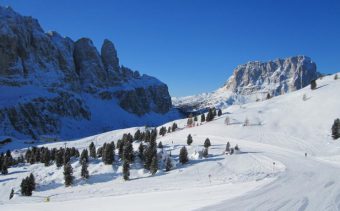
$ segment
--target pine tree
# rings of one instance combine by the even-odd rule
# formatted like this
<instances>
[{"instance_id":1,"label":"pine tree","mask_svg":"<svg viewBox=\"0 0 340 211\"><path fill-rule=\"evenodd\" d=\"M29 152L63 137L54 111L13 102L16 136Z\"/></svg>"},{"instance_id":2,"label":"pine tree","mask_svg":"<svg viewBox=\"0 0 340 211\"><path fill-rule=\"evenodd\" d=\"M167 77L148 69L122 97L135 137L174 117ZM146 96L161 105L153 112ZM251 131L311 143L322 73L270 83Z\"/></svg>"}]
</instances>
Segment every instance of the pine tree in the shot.
<instances>
[{"instance_id":1,"label":"pine tree","mask_svg":"<svg viewBox=\"0 0 340 211\"><path fill-rule=\"evenodd\" d=\"M314 90L315 90L317 86L316 81L315 79L311 81L310 86L311 84L311 89Z\"/></svg>"},{"instance_id":2,"label":"pine tree","mask_svg":"<svg viewBox=\"0 0 340 211\"><path fill-rule=\"evenodd\" d=\"M216 117L216 108L214 107L212 108L213 118Z\"/></svg>"},{"instance_id":3,"label":"pine tree","mask_svg":"<svg viewBox=\"0 0 340 211\"><path fill-rule=\"evenodd\" d=\"M50 164L51 159L50 152L48 149L46 149L43 154L43 161L45 166L49 166Z\"/></svg>"},{"instance_id":4,"label":"pine tree","mask_svg":"<svg viewBox=\"0 0 340 211\"><path fill-rule=\"evenodd\" d=\"M135 132L134 136L134 140L141 140L141 133L139 129Z\"/></svg>"},{"instance_id":5,"label":"pine tree","mask_svg":"<svg viewBox=\"0 0 340 211\"><path fill-rule=\"evenodd\" d=\"M86 149L84 149L81 154L80 158L80 162L84 162L83 161L87 163L88 161L88 150Z\"/></svg>"},{"instance_id":6,"label":"pine tree","mask_svg":"<svg viewBox=\"0 0 340 211\"><path fill-rule=\"evenodd\" d=\"M194 116L194 121L197 122L198 121L198 117L196 116Z\"/></svg>"},{"instance_id":7,"label":"pine tree","mask_svg":"<svg viewBox=\"0 0 340 211\"><path fill-rule=\"evenodd\" d=\"M172 128L172 132L176 131L176 130L178 127L176 123L173 123Z\"/></svg>"},{"instance_id":8,"label":"pine tree","mask_svg":"<svg viewBox=\"0 0 340 211\"><path fill-rule=\"evenodd\" d=\"M190 133L187 137L187 144L190 145L192 144L193 140L191 135Z\"/></svg>"},{"instance_id":9,"label":"pine tree","mask_svg":"<svg viewBox=\"0 0 340 211\"><path fill-rule=\"evenodd\" d=\"M61 167L63 164L63 154L62 150L58 150L56 153L56 155L55 159L56 165L57 167Z\"/></svg>"},{"instance_id":10,"label":"pine tree","mask_svg":"<svg viewBox=\"0 0 340 211\"><path fill-rule=\"evenodd\" d=\"M36 188L35 178L33 174L31 173L28 178L29 185L32 190L35 190Z\"/></svg>"},{"instance_id":11,"label":"pine tree","mask_svg":"<svg viewBox=\"0 0 340 211\"><path fill-rule=\"evenodd\" d=\"M165 167L166 171L170 171L171 170L173 166L171 160L171 159L169 156L166 160L166 166Z\"/></svg>"},{"instance_id":12,"label":"pine tree","mask_svg":"<svg viewBox=\"0 0 340 211\"><path fill-rule=\"evenodd\" d=\"M9 200L13 198L14 194L14 189L12 188L9 196Z\"/></svg>"},{"instance_id":13,"label":"pine tree","mask_svg":"<svg viewBox=\"0 0 340 211\"><path fill-rule=\"evenodd\" d=\"M339 118L335 120L334 121L334 122L332 126L332 136L335 141L336 139L340 138L340 120Z\"/></svg>"},{"instance_id":14,"label":"pine tree","mask_svg":"<svg viewBox=\"0 0 340 211\"><path fill-rule=\"evenodd\" d=\"M159 130L159 135L164 136L165 135L167 130L166 129L165 127L161 127L160 132Z\"/></svg>"},{"instance_id":15,"label":"pine tree","mask_svg":"<svg viewBox=\"0 0 340 211\"><path fill-rule=\"evenodd\" d=\"M70 153L70 149L68 148L66 148L64 155L64 162L63 160L64 164L64 165L70 161L70 156L71 158Z\"/></svg>"},{"instance_id":16,"label":"pine tree","mask_svg":"<svg viewBox=\"0 0 340 211\"><path fill-rule=\"evenodd\" d=\"M114 159L114 152L113 147L111 143L107 143L109 144L106 144L104 150L103 155L102 159L103 157L103 162L107 165L111 165L113 163ZM129 143L131 142L126 142Z\"/></svg>"},{"instance_id":17,"label":"pine tree","mask_svg":"<svg viewBox=\"0 0 340 211\"><path fill-rule=\"evenodd\" d=\"M154 155L152 159L150 167L150 171L152 175L156 174L156 173L158 169L158 162L157 155Z\"/></svg>"},{"instance_id":18,"label":"pine tree","mask_svg":"<svg viewBox=\"0 0 340 211\"><path fill-rule=\"evenodd\" d=\"M222 110L220 109L218 109L218 116L221 116L222 114Z\"/></svg>"},{"instance_id":19,"label":"pine tree","mask_svg":"<svg viewBox=\"0 0 340 211\"><path fill-rule=\"evenodd\" d=\"M206 117L206 121L208 122L213 120L214 118L213 109L209 108L208 113Z\"/></svg>"},{"instance_id":20,"label":"pine tree","mask_svg":"<svg viewBox=\"0 0 340 211\"><path fill-rule=\"evenodd\" d=\"M202 115L201 113L201 122L205 122L206 120L204 112Z\"/></svg>"},{"instance_id":21,"label":"pine tree","mask_svg":"<svg viewBox=\"0 0 340 211\"><path fill-rule=\"evenodd\" d=\"M268 92L266 98L267 100L271 98L270 92L269 94Z\"/></svg>"},{"instance_id":22,"label":"pine tree","mask_svg":"<svg viewBox=\"0 0 340 211\"><path fill-rule=\"evenodd\" d=\"M168 131L166 132L171 133L171 127L169 125L168 130Z\"/></svg>"},{"instance_id":23,"label":"pine tree","mask_svg":"<svg viewBox=\"0 0 340 211\"><path fill-rule=\"evenodd\" d=\"M336 74L335 73L334 80L337 80L338 79L338 75Z\"/></svg>"},{"instance_id":24,"label":"pine tree","mask_svg":"<svg viewBox=\"0 0 340 211\"><path fill-rule=\"evenodd\" d=\"M205 142L204 143L204 147L207 148L211 146L211 143L209 138L206 138Z\"/></svg>"},{"instance_id":25,"label":"pine tree","mask_svg":"<svg viewBox=\"0 0 340 211\"><path fill-rule=\"evenodd\" d=\"M190 114L187 121L187 124L189 127L192 126L193 123L192 114Z\"/></svg>"},{"instance_id":26,"label":"pine tree","mask_svg":"<svg viewBox=\"0 0 340 211\"><path fill-rule=\"evenodd\" d=\"M90 157L95 158L97 157L96 152L96 148L93 142L91 142L91 144L89 146Z\"/></svg>"},{"instance_id":27,"label":"pine tree","mask_svg":"<svg viewBox=\"0 0 340 211\"><path fill-rule=\"evenodd\" d=\"M5 175L8 174L8 159L5 155L2 162L1 174Z\"/></svg>"},{"instance_id":28,"label":"pine tree","mask_svg":"<svg viewBox=\"0 0 340 211\"><path fill-rule=\"evenodd\" d=\"M163 149L163 145L161 141L160 141L157 147L158 148Z\"/></svg>"},{"instance_id":29,"label":"pine tree","mask_svg":"<svg viewBox=\"0 0 340 211\"><path fill-rule=\"evenodd\" d=\"M32 194L33 189L32 188L30 185L29 181L29 177L27 177L23 179L20 186L21 188L21 194L24 196L31 196Z\"/></svg>"},{"instance_id":30,"label":"pine tree","mask_svg":"<svg viewBox=\"0 0 340 211\"><path fill-rule=\"evenodd\" d=\"M188 161L188 154L187 150L185 146L183 146L180 151L179 157L179 161L183 164L187 163Z\"/></svg>"},{"instance_id":31,"label":"pine tree","mask_svg":"<svg viewBox=\"0 0 340 211\"><path fill-rule=\"evenodd\" d=\"M68 161L68 163L64 165L64 171L63 175L64 173L65 187L71 186L73 183L73 169L70 163ZM84 159L83 162L85 161Z\"/></svg>"},{"instance_id":32,"label":"pine tree","mask_svg":"<svg viewBox=\"0 0 340 211\"><path fill-rule=\"evenodd\" d=\"M97 156L98 158L102 157L103 147L99 147L97 150Z\"/></svg>"},{"instance_id":33,"label":"pine tree","mask_svg":"<svg viewBox=\"0 0 340 211\"><path fill-rule=\"evenodd\" d=\"M231 143L227 142L226 147L226 152L230 152L230 144Z\"/></svg>"},{"instance_id":34,"label":"pine tree","mask_svg":"<svg viewBox=\"0 0 340 211\"><path fill-rule=\"evenodd\" d=\"M82 161L81 165L82 163L81 172L81 177L84 179L88 179L89 178L88 165L86 162Z\"/></svg>"},{"instance_id":35,"label":"pine tree","mask_svg":"<svg viewBox=\"0 0 340 211\"><path fill-rule=\"evenodd\" d=\"M130 172L130 166L129 162L128 162L124 160L123 163L123 177L125 181L129 180Z\"/></svg>"},{"instance_id":36,"label":"pine tree","mask_svg":"<svg viewBox=\"0 0 340 211\"><path fill-rule=\"evenodd\" d=\"M235 150L239 151L240 150L237 144L234 148Z\"/></svg>"},{"instance_id":37,"label":"pine tree","mask_svg":"<svg viewBox=\"0 0 340 211\"><path fill-rule=\"evenodd\" d=\"M131 143L127 141L127 142L124 143L123 152L123 160L129 163L132 163L134 160L133 147Z\"/></svg>"}]
</instances>

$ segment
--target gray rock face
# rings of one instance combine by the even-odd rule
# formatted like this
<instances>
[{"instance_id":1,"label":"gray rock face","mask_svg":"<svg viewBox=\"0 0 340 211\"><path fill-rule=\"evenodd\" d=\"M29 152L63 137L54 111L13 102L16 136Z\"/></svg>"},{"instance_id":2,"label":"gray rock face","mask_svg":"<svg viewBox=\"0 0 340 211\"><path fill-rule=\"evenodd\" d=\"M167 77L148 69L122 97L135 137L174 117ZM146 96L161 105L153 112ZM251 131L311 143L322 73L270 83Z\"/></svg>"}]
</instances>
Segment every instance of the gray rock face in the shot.
<instances>
[{"instance_id":1,"label":"gray rock face","mask_svg":"<svg viewBox=\"0 0 340 211\"><path fill-rule=\"evenodd\" d=\"M266 62L260 62L256 61L241 65L234 69L233 75L228 79L224 86L212 93L206 93L199 95L173 99L173 103L176 107L180 108L186 112L190 112L199 110L203 110L209 107L225 107L234 104L243 104L248 102L252 102L265 99L268 93L272 96L275 96L300 89L310 84L311 80L316 79L320 74L317 72L316 65L309 57L303 56L296 56L293 57Z\"/></svg>"},{"instance_id":2,"label":"gray rock face","mask_svg":"<svg viewBox=\"0 0 340 211\"><path fill-rule=\"evenodd\" d=\"M165 114L170 110L172 105L167 86L155 78L145 75L141 76L138 71L133 71L126 67L120 66L116 50L112 42L104 39L100 55L90 39L82 38L74 42L69 38L63 37L56 32L45 33L36 19L19 15L10 8L0 7L0 87L2 91L0 95L0 134L6 135L38 138L41 134L62 134L66 130L75 133L66 137L74 137L78 135L77 130L82 130L82 125L94 126L93 133L103 132L102 127L106 130L137 125L151 124L143 115L153 113L161 115ZM99 116L106 117L105 112L113 117L118 115L137 120L128 122L123 119L117 119L118 123L113 126L112 121L102 121ZM63 123L68 121L69 125Z\"/></svg>"},{"instance_id":3,"label":"gray rock face","mask_svg":"<svg viewBox=\"0 0 340 211\"><path fill-rule=\"evenodd\" d=\"M284 59L279 59L274 61L264 62L249 62L246 64L238 66L234 71L233 76L228 81L225 87L225 89L233 91L235 93L245 95L260 91L267 92L275 96L302 88L310 84L310 81L317 78L318 74L316 70L316 65L309 57L301 56L297 56Z\"/></svg>"}]
</instances>

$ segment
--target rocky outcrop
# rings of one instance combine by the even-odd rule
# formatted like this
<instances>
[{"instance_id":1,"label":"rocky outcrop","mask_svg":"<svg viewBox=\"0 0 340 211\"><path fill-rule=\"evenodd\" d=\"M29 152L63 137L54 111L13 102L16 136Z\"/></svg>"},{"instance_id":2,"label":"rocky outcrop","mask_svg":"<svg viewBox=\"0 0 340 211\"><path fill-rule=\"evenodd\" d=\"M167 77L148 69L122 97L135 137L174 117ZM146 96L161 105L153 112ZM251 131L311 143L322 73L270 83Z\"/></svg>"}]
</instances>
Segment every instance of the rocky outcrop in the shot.
<instances>
[{"instance_id":1,"label":"rocky outcrop","mask_svg":"<svg viewBox=\"0 0 340 211\"><path fill-rule=\"evenodd\" d=\"M105 38L100 54L91 40L87 38L81 38L75 42L67 37L63 37L56 32L45 33L36 19L20 15L11 9L0 6L0 87L2 91L0 95L0 131L1 135L28 136L37 138L42 134L61 134L65 129L75 133L67 136L76 137L84 122L93 122L95 128L94 133L110 129L137 125L122 119L115 120L123 122L114 126L109 121L102 121L97 115L102 115L101 104L105 107L105 111L112 116L116 115L118 111L131 118L138 117L138 125L151 123L143 115L152 113L164 115L171 109L171 100L166 85L155 78L145 75L140 75L139 72L120 65L116 50L112 42ZM64 120L69 122L69 129L65 128Z\"/></svg>"},{"instance_id":2,"label":"rocky outcrop","mask_svg":"<svg viewBox=\"0 0 340 211\"><path fill-rule=\"evenodd\" d=\"M228 79L224 86L211 93L205 93L200 95L178 98L174 98L173 101L174 105L186 112L190 112L205 109L208 107L223 107L235 104L241 104L265 99L268 94L271 96L275 96L300 89L310 84L311 80L317 79L320 74L317 71L316 65L309 57L303 56L295 56L284 59L278 59L273 61L265 62L254 61L241 65L234 69L233 75Z\"/></svg>"},{"instance_id":3,"label":"rocky outcrop","mask_svg":"<svg viewBox=\"0 0 340 211\"><path fill-rule=\"evenodd\" d=\"M270 93L273 96L282 94L302 88L310 84L310 81L317 78L318 74L316 69L316 65L309 57L303 56L296 56L293 57L266 62L247 62L249 63L237 67L224 88L238 94L246 95L251 94L257 91L266 92Z\"/></svg>"}]
</instances>

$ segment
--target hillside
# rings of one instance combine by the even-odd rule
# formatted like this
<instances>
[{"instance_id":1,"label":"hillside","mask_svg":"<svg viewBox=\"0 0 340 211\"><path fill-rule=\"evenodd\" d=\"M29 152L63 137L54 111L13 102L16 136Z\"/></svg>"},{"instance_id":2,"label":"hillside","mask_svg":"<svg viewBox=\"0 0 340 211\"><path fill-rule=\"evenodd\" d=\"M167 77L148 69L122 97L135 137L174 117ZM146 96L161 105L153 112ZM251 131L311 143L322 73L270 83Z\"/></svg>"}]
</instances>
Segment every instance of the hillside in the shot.
<instances>
[{"instance_id":1,"label":"hillside","mask_svg":"<svg viewBox=\"0 0 340 211\"><path fill-rule=\"evenodd\" d=\"M176 167L167 173L159 162L160 170L153 176L141 167L137 161L131 165L130 181L123 181L121 162L117 160L113 165L105 165L99 159L90 159L89 166L90 177L86 182L80 178L80 164L76 158L71 161L74 171L75 185L65 188L63 184L63 170L53 165L46 167L42 164L24 164L9 169L9 175L0 175L0 210L69 210L74 208L84 210L112 210L112 208L130 210L139 208L151 210L191 210L195 209L212 210L337 210L340 205L338 201L340 186L339 171L340 159L340 143L331 138L331 128L335 119L340 117L340 102L339 98L340 82L331 75L317 80L317 89L311 90L309 86L302 89L259 102L231 106L223 110L223 115L212 121L190 128L186 127L187 119L176 120L179 129L162 137L158 137L157 142L162 142L164 146L164 156L169 156L169 151ZM129 132L133 133L139 128L122 129L68 142L66 146L81 149L87 148L93 140L97 148L107 142L116 141L125 133ZM35 175L38 186L32 197L20 197L19 186L22 178L27 176L32 171ZM189 164L178 164L179 149L185 145L188 133L193 136L193 145L187 146L189 157ZM199 158L197 154L203 147L203 142L208 137L211 141L208 158ZM240 152L232 155L225 155L224 150L228 140L233 147L237 144L240 148ZM26 150L13 142L0 149L4 151L8 148L17 148L12 155L17 155ZM49 147L65 147L63 142L43 145ZM7 200L11 189L16 189L13 200ZM226 117L230 118L230 126L224 123ZM249 126L243 126L246 117L249 121ZM134 142L134 149L137 150L139 143ZM43 202L48 195L51 202ZM173 121L164 125L171 126Z\"/></svg>"}]
</instances>

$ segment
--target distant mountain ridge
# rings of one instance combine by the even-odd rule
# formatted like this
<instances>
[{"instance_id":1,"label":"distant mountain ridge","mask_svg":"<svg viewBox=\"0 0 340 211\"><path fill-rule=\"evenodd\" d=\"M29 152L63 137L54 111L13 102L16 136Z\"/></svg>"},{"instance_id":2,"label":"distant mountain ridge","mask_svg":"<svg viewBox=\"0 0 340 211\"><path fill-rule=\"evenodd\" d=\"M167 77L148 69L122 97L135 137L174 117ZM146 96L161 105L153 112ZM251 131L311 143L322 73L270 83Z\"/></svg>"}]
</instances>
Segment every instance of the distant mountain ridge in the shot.
<instances>
[{"instance_id":1,"label":"distant mountain ridge","mask_svg":"<svg viewBox=\"0 0 340 211\"><path fill-rule=\"evenodd\" d=\"M76 137L98 133L109 130L134 126L159 124L178 117L178 113L172 109L172 104L167 85L155 78L147 75L143 75L119 64L119 59L114 44L108 40L104 40L100 54L90 39L84 38L74 41L67 37L63 37L56 32L45 33L37 20L31 17L22 16L11 9L0 6L0 86L1 90L0 97L0 135L38 138L43 134L52 134L67 138Z\"/></svg>"},{"instance_id":2,"label":"distant mountain ridge","mask_svg":"<svg viewBox=\"0 0 340 211\"><path fill-rule=\"evenodd\" d=\"M235 68L232 76L227 81L224 86L211 93L204 93L199 95L177 98L173 98L173 104L178 107L188 112L199 110L214 106L217 107L223 107L234 104L241 104L264 99L268 94L271 96L276 96L300 89L310 84L311 80L315 79L320 75L317 71L316 65L308 56L295 56L266 62L252 61Z\"/></svg>"}]
</instances>

